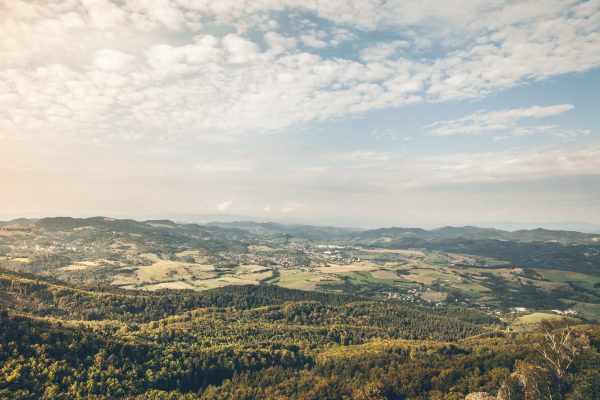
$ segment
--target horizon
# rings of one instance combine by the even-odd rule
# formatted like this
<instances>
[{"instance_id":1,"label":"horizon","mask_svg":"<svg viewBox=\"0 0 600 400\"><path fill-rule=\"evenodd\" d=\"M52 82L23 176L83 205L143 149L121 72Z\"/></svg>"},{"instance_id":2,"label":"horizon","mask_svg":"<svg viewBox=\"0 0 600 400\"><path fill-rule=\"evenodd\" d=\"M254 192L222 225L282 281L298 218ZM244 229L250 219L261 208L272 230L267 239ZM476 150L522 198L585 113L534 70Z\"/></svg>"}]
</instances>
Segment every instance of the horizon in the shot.
<instances>
[{"instance_id":1,"label":"horizon","mask_svg":"<svg viewBox=\"0 0 600 400\"><path fill-rule=\"evenodd\" d=\"M157 215L241 214L265 219L351 226L431 226L491 223L566 224L600 226L600 115L596 111L600 89L600 5L597 1L447 2L416 8L404 2L364 2L308 3L285 1L203 3L183 1L150 2L97 0L78 3L63 0L51 3L13 1L0 5L0 183L5 190L0 206L4 215Z\"/></svg>"},{"instance_id":2,"label":"horizon","mask_svg":"<svg viewBox=\"0 0 600 400\"><path fill-rule=\"evenodd\" d=\"M493 222L483 222L479 224L461 224L455 225L449 224L429 225L371 225L355 226L339 224L331 224L298 220L268 219L246 215L224 214L208 214L192 216L122 216L100 215L46 215L33 217L29 216L16 216L10 217L0 214L0 222L9 222L14 220L25 219L33 221L49 218L70 218L79 219L102 218L121 220L132 220L138 222L158 221L163 220L173 222L177 224L196 224L203 225L237 223L276 224L292 226L307 226L317 228L334 228L364 231L382 229L421 229L429 231L446 228L466 228L489 229L511 232L522 230L535 230L540 229L558 231L567 231L592 234L600 234L600 226L580 221L567 221L540 223L530 222L501 221Z\"/></svg>"}]
</instances>

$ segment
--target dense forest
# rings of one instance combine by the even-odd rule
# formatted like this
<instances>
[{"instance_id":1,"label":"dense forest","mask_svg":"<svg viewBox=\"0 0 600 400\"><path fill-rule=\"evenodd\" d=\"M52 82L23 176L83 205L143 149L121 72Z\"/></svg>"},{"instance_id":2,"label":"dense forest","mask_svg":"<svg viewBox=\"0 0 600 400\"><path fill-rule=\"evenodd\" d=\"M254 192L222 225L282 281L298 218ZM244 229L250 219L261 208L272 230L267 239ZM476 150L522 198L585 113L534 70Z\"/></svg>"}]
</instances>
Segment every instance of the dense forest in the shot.
<instances>
[{"instance_id":1,"label":"dense forest","mask_svg":"<svg viewBox=\"0 0 600 400\"><path fill-rule=\"evenodd\" d=\"M0 308L0 398L29 399L95 399L116 398L143 399L449 399L477 398L520 399L600 399L600 328L588 325L568 326L568 321L544 322L539 331L515 332L498 319L483 312L455 307L429 308L350 296L291 290L268 285L229 287L202 292L180 291L137 292L124 290L80 288L52 280L2 270Z\"/></svg>"}]
</instances>

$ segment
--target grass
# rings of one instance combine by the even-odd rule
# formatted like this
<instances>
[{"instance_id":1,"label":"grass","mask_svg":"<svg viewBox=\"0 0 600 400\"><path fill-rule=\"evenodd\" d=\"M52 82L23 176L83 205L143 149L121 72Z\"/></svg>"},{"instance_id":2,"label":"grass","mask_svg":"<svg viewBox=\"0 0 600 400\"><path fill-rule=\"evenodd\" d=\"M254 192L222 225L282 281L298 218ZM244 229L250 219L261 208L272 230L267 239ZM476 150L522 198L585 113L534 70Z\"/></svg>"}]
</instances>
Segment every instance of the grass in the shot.
<instances>
[{"instance_id":1,"label":"grass","mask_svg":"<svg viewBox=\"0 0 600 400\"><path fill-rule=\"evenodd\" d=\"M520 316L516 319L514 323L518 325L536 324L541 322L543 320L559 320L567 318L562 315L551 313L537 312L532 313Z\"/></svg>"},{"instance_id":2,"label":"grass","mask_svg":"<svg viewBox=\"0 0 600 400\"><path fill-rule=\"evenodd\" d=\"M574 308L584 317L591 320L596 321L600 321L600 304L589 303L581 302L576 303Z\"/></svg>"},{"instance_id":3,"label":"grass","mask_svg":"<svg viewBox=\"0 0 600 400\"><path fill-rule=\"evenodd\" d=\"M200 255L200 251L198 250L187 250L183 251L175 254L179 258L190 256L196 256Z\"/></svg>"},{"instance_id":4,"label":"grass","mask_svg":"<svg viewBox=\"0 0 600 400\"><path fill-rule=\"evenodd\" d=\"M481 285L474 283L469 283L465 284L453 284L452 287L458 289L462 294L472 298L481 298L489 295L490 291L485 287Z\"/></svg>"},{"instance_id":5,"label":"grass","mask_svg":"<svg viewBox=\"0 0 600 400\"><path fill-rule=\"evenodd\" d=\"M448 294L444 292L432 291L427 291L423 293L422 292L421 296L424 300L437 302L446 300Z\"/></svg>"},{"instance_id":6,"label":"grass","mask_svg":"<svg viewBox=\"0 0 600 400\"><path fill-rule=\"evenodd\" d=\"M371 272L371 274L375 279L382 280L390 280L395 281L397 280L406 281L398 275L393 271L387 270L379 270Z\"/></svg>"},{"instance_id":7,"label":"grass","mask_svg":"<svg viewBox=\"0 0 600 400\"><path fill-rule=\"evenodd\" d=\"M174 282L165 282L152 285L148 285L143 287L143 290L147 290L152 291L162 289L194 289L195 287L191 284L187 282L181 281L178 281Z\"/></svg>"},{"instance_id":8,"label":"grass","mask_svg":"<svg viewBox=\"0 0 600 400\"><path fill-rule=\"evenodd\" d=\"M329 280L321 275L310 272L306 272L298 270L284 269L279 270L280 275L277 284L283 287L304 290L315 290L318 284Z\"/></svg>"},{"instance_id":9,"label":"grass","mask_svg":"<svg viewBox=\"0 0 600 400\"><path fill-rule=\"evenodd\" d=\"M394 284L393 280L385 279L378 279L374 277L371 273L367 272L358 272L348 272L340 273L340 275L348 277L352 280L354 284L381 284L391 286L395 285Z\"/></svg>"},{"instance_id":10,"label":"grass","mask_svg":"<svg viewBox=\"0 0 600 400\"><path fill-rule=\"evenodd\" d=\"M424 252L420 250L404 249L361 249L361 252L374 253L389 253L401 255L405 256L409 256L424 257L425 253Z\"/></svg>"},{"instance_id":11,"label":"grass","mask_svg":"<svg viewBox=\"0 0 600 400\"><path fill-rule=\"evenodd\" d=\"M377 264L365 262L358 262L360 263L346 264L329 264L323 267L317 267L316 269L324 273L334 273L357 272L372 271L380 268Z\"/></svg>"},{"instance_id":12,"label":"grass","mask_svg":"<svg viewBox=\"0 0 600 400\"><path fill-rule=\"evenodd\" d=\"M237 274L251 274L261 272L270 271L272 270L268 267L263 266L259 265L240 265L237 269Z\"/></svg>"},{"instance_id":13,"label":"grass","mask_svg":"<svg viewBox=\"0 0 600 400\"><path fill-rule=\"evenodd\" d=\"M537 272L546 279L553 282L566 283L571 283L593 292L600 296L600 288L593 286L600 283L600 277L598 276L575 272L559 270L550 270L536 269Z\"/></svg>"},{"instance_id":14,"label":"grass","mask_svg":"<svg viewBox=\"0 0 600 400\"><path fill-rule=\"evenodd\" d=\"M591 303L596 299L590 294L595 294L600 298L600 288L593 287L600 282L600 277L576 272L536 269L538 276L528 276L522 269L505 267L497 268L485 268L482 264L498 265L503 262L472 255L407 249L355 249L342 251L345 258L358 258L362 261L347 264L335 263L324 266L321 259L310 260L315 269L299 266L286 268L261 266L257 263L281 253L285 254L285 249L257 245L247 247L251 254L235 260L242 265L216 269L210 265L205 250L190 249L179 252L177 261L163 259L162 254L150 252L139 254L134 244L118 242L114 247L126 252L130 256L148 265L134 266L100 259L87 262L79 261L60 269L62 274L93 274L96 269L100 275L106 273L98 267L112 267L117 275L110 275L113 284L129 288L140 288L153 291L162 288L203 290L230 285L255 284L266 282L288 288L311 290L357 291L363 293L378 293L383 291L404 292L411 288L431 287L423 296L428 301L442 301L450 292L466 298L477 299L477 303L497 305L502 298L504 288L515 294L525 285L533 284L540 296L551 296L556 289L567 289L563 293L581 293L586 296L573 296L564 303L577 303L574 307L586 318L600 321L600 304ZM11 258L5 261L13 261L16 268L28 259ZM526 324L533 317L521 318L517 324ZM540 313L549 318L557 318L556 314ZM487 277L489 273L504 283Z\"/></svg>"}]
</instances>

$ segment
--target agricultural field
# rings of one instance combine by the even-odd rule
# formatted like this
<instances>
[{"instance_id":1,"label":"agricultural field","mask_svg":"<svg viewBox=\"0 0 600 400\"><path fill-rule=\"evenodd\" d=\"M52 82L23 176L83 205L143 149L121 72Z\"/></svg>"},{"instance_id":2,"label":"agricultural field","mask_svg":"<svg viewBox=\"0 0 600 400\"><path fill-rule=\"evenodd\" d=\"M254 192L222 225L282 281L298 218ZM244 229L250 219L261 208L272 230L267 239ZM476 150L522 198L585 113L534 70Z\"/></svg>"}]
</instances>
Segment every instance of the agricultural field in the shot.
<instances>
[{"instance_id":1,"label":"agricultural field","mask_svg":"<svg viewBox=\"0 0 600 400\"><path fill-rule=\"evenodd\" d=\"M491 311L509 312L515 307L525 308L531 312L573 311L590 320L600 320L600 274L571 269L531 267L488 256L426 248L389 248L390 241L377 241L381 246L354 243L350 240L295 237L281 234L247 236L239 230L182 225L165 222L145 224L134 221L98 219L87 220L67 219L48 219L36 224L0 226L2 232L0 266L13 271L45 275L76 284L99 285L145 291L170 290L190 290L201 291L228 286L251 285L275 285L291 289L356 294L363 296L424 305L442 306L448 303Z\"/></svg>"}]
</instances>

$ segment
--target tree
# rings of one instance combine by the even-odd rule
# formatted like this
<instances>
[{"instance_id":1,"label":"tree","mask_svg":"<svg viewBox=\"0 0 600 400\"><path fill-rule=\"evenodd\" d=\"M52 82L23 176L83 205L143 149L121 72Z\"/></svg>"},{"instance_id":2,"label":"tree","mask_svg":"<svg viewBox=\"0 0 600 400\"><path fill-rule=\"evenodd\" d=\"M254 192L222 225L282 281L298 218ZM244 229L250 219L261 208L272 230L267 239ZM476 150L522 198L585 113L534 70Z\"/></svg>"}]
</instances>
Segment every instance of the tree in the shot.
<instances>
[{"instance_id":1,"label":"tree","mask_svg":"<svg viewBox=\"0 0 600 400\"><path fill-rule=\"evenodd\" d=\"M536 350L543 358L546 364L555 372L557 377L562 380L565 374L572 364L585 348L589 347L590 343L589 337L581 332L575 330L573 327L562 321L554 322L544 320L541 324L542 330L542 338L533 346Z\"/></svg>"},{"instance_id":2,"label":"tree","mask_svg":"<svg viewBox=\"0 0 600 400\"><path fill-rule=\"evenodd\" d=\"M509 378L505 380L498 393L498 400L515 400L519 399L530 400L555 400L562 399L565 393L565 375L579 355L591 344L588 336L569 325L567 321L548 321L544 320L541 324L541 333L533 345L534 350L541 356L541 363L537 364L519 359L515 364L514 371Z\"/></svg>"}]
</instances>

